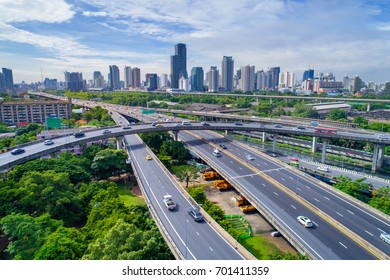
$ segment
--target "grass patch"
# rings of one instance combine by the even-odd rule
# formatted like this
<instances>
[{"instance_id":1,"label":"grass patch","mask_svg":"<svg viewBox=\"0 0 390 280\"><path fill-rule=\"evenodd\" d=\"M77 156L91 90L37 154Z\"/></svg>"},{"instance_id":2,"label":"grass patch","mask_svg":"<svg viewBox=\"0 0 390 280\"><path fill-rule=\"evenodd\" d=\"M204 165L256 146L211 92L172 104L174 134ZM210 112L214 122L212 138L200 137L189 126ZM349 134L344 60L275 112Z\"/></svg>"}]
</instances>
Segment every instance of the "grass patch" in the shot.
<instances>
[{"instance_id":1,"label":"grass patch","mask_svg":"<svg viewBox=\"0 0 390 280\"><path fill-rule=\"evenodd\" d=\"M272 243L265 239L266 238L262 235L258 235L251 237L241 241L241 244L251 253L258 259L261 260L265 260L270 258L267 257L271 254L282 254L282 252Z\"/></svg>"},{"instance_id":2,"label":"grass patch","mask_svg":"<svg viewBox=\"0 0 390 280\"><path fill-rule=\"evenodd\" d=\"M141 205L146 205L145 200L142 198L138 197L131 193L131 191L130 186L121 184L117 184L118 190L117 192L120 198L126 206Z\"/></svg>"}]
</instances>

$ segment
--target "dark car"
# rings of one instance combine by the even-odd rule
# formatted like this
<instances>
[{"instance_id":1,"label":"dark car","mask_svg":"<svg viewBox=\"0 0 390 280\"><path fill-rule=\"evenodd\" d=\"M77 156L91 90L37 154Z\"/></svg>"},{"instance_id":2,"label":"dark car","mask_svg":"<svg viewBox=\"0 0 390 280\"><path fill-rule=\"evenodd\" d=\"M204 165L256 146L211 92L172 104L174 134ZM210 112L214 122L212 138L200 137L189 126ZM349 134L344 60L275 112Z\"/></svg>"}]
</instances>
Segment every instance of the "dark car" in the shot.
<instances>
[{"instance_id":1,"label":"dark car","mask_svg":"<svg viewBox=\"0 0 390 280\"><path fill-rule=\"evenodd\" d=\"M121 127L126 130L129 129L133 128L129 125Z\"/></svg>"},{"instance_id":2,"label":"dark car","mask_svg":"<svg viewBox=\"0 0 390 280\"><path fill-rule=\"evenodd\" d=\"M202 222L203 221L203 217L201 213L196 209L194 208L190 208L189 210L188 208L188 213L194 220L194 221L198 222Z\"/></svg>"},{"instance_id":3,"label":"dark car","mask_svg":"<svg viewBox=\"0 0 390 280\"><path fill-rule=\"evenodd\" d=\"M77 138L85 137L85 133L83 132L76 132L75 134L74 132L74 137Z\"/></svg>"},{"instance_id":4,"label":"dark car","mask_svg":"<svg viewBox=\"0 0 390 280\"><path fill-rule=\"evenodd\" d=\"M282 128L283 126L279 124L275 125L275 128Z\"/></svg>"},{"instance_id":5,"label":"dark car","mask_svg":"<svg viewBox=\"0 0 390 280\"><path fill-rule=\"evenodd\" d=\"M11 152L12 155L16 155L21 154L25 152L25 150L21 148L15 148L17 149L13 149Z\"/></svg>"},{"instance_id":6,"label":"dark car","mask_svg":"<svg viewBox=\"0 0 390 280\"><path fill-rule=\"evenodd\" d=\"M233 124L237 125L243 125L243 123L238 121Z\"/></svg>"},{"instance_id":7,"label":"dark car","mask_svg":"<svg viewBox=\"0 0 390 280\"><path fill-rule=\"evenodd\" d=\"M227 147L223 144L218 145L223 149L227 149Z\"/></svg>"}]
</instances>

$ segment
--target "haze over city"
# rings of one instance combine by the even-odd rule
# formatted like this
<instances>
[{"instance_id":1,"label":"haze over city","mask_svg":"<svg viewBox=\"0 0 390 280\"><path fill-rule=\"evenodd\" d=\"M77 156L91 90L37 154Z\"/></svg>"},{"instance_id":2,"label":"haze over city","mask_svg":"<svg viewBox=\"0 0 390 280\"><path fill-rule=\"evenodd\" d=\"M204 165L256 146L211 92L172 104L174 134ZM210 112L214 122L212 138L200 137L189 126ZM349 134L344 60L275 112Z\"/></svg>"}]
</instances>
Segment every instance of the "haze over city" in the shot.
<instances>
[{"instance_id":1,"label":"haze over city","mask_svg":"<svg viewBox=\"0 0 390 280\"><path fill-rule=\"evenodd\" d=\"M45 0L27 1L0 0L0 66L13 69L15 83L40 81L42 76L64 80L64 71L82 72L85 79L91 79L94 70L101 71L106 77L109 65L116 64L121 70L125 65L141 68L143 78L146 73L170 73L170 57L174 51L174 45L180 42L187 44L187 72L197 65L209 70L210 66L220 66L224 55L233 57L235 69L250 64L258 70L280 65L282 71L293 71L299 77L309 66L317 72L333 72L339 81L344 75L354 76L358 75L365 81L381 83L389 80L390 31L389 6L388 1L365 1L361 0L333 1L282 1L278 0L256 1L154 1L150 0L128 1L107 1L99 0L81 1Z\"/></svg>"}]
</instances>

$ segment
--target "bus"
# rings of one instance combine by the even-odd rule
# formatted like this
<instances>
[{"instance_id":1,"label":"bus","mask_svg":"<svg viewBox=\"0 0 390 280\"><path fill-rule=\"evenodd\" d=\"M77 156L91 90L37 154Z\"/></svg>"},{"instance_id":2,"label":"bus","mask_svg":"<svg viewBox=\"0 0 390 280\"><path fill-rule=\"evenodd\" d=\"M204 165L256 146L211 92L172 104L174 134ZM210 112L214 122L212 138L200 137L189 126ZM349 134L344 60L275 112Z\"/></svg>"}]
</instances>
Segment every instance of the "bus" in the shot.
<instances>
[{"instance_id":1,"label":"bus","mask_svg":"<svg viewBox=\"0 0 390 280\"><path fill-rule=\"evenodd\" d=\"M316 127L315 127L314 129L316 133L327 134L335 134L337 133L337 129L333 128Z\"/></svg>"}]
</instances>

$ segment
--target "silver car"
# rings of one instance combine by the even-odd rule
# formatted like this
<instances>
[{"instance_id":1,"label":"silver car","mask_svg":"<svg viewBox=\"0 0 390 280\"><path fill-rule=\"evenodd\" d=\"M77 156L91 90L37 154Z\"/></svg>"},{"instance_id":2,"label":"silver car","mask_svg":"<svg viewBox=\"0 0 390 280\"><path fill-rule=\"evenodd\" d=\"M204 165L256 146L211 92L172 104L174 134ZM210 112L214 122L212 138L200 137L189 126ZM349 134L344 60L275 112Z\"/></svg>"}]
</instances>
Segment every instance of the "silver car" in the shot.
<instances>
[{"instance_id":1,"label":"silver car","mask_svg":"<svg viewBox=\"0 0 390 280\"><path fill-rule=\"evenodd\" d=\"M298 216L297 219L298 223L299 222L306 227L313 227L313 223L312 222L308 217L302 216Z\"/></svg>"}]
</instances>

